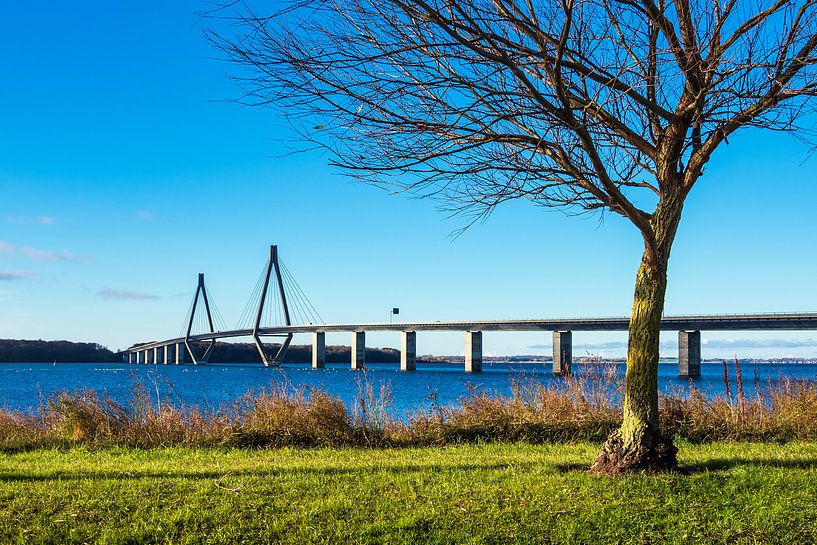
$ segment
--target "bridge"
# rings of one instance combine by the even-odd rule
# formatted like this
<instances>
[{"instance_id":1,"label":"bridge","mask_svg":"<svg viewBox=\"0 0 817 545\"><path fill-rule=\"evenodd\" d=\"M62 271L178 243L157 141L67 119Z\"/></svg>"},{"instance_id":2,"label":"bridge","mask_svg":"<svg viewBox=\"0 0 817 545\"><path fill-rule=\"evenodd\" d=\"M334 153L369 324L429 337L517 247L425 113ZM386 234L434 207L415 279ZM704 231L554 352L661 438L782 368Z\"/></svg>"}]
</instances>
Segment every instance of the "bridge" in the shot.
<instances>
[{"instance_id":1,"label":"bridge","mask_svg":"<svg viewBox=\"0 0 817 545\"><path fill-rule=\"evenodd\" d=\"M193 364L206 364L211 358L217 339L252 337L264 366L277 366L281 364L294 334L302 333L312 334L312 368L325 368L325 335L329 332L351 332L351 369L358 370L365 368L365 332L382 331L399 332L401 336L400 369L406 371L416 370L416 334L425 331L459 331L465 333L465 373L476 373L482 370L482 333L488 331L553 332L553 374L570 374L572 362L572 331L627 331L629 324L629 317L534 319L528 320L460 321L436 321L389 323L324 323L291 274L279 259L277 248L274 244L270 249L269 258L239 321L240 327L228 329L208 296L202 272L198 276L198 284L182 331L177 338L136 344L122 353L128 363L184 364L188 357ZM678 332L678 372L680 377L695 377L700 375L701 349L701 330L715 331L734 330L817 330L817 313L761 313L754 314L665 316L662 320L661 330ZM276 337L281 340L277 347L267 346L263 340ZM292 305L287 298L288 292L292 292ZM203 332L193 331L196 323ZM205 314L197 313L203 306ZM197 350L204 343L204 351ZM222 327L215 328L218 321Z\"/></svg>"}]
</instances>

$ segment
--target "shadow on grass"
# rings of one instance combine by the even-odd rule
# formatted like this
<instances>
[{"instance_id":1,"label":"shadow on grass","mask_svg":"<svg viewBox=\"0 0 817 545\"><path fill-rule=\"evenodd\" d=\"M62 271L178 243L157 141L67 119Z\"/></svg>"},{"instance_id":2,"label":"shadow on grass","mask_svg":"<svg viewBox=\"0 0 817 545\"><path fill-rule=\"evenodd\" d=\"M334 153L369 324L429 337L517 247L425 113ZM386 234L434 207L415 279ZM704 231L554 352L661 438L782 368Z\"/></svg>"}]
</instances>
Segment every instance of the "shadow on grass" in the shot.
<instances>
[{"instance_id":1,"label":"shadow on grass","mask_svg":"<svg viewBox=\"0 0 817 545\"><path fill-rule=\"evenodd\" d=\"M558 464L555 466L556 470L560 473L587 472L593 462L591 461L584 463L578 463Z\"/></svg>"},{"instance_id":2,"label":"shadow on grass","mask_svg":"<svg viewBox=\"0 0 817 545\"><path fill-rule=\"evenodd\" d=\"M690 464L684 464L679 468L679 472L686 474L693 474L711 471L721 471L730 470L742 466L761 467L765 467L787 469L817 469L817 458L811 458L791 460L773 459L751 459L736 457L734 458L714 458L701 462Z\"/></svg>"},{"instance_id":3,"label":"shadow on grass","mask_svg":"<svg viewBox=\"0 0 817 545\"><path fill-rule=\"evenodd\" d=\"M260 469L256 470L175 472L129 471L84 472L80 471L58 471L46 473L30 474L22 472L0 474L0 482L38 482L84 480L129 480L152 479L182 480L217 479L240 477L268 478L277 476L298 475L336 476L355 475L367 476L379 472L387 474L432 473L441 474L465 471L497 471L512 469L526 471L542 465L531 461L530 463L498 464L465 464L436 466L432 465L423 465L387 466L369 465L353 467L301 467Z\"/></svg>"},{"instance_id":4,"label":"shadow on grass","mask_svg":"<svg viewBox=\"0 0 817 545\"><path fill-rule=\"evenodd\" d=\"M787 469L817 469L817 458L812 458L796 460L764 459L737 458L716 458L697 463L680 465L677 470L665 473L669 475L673 474L690 475L718 471L727 471L739 467L763 467ZM580 463L559 464L554 467L559 473L588 472L592 462Z\"/></svg>"}]
</instances>

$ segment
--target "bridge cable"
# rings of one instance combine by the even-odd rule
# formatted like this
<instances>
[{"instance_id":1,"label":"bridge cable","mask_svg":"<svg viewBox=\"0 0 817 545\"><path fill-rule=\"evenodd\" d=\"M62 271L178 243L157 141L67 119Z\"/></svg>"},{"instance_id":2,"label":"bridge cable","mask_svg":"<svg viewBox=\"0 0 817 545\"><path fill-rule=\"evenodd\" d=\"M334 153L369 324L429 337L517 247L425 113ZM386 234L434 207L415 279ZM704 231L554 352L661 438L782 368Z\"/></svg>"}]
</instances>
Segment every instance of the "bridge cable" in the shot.
<instances>
[{"instance_id":1,"label":"bridge cable","mask_svg":"<svg viewBox=\"0 0 817 545\"><path fill-rule=\"evenodd\" d=\"M207 327L206 322L205 312L197 312L198 323L197 326L196 333L200 333L205 332ZM204 306L202 301L202 304L198 306L200 307Z\"/></svg>"},{"instance_id":2,"label":"bridge cable","mask_svg":"<svg viewBox=\"0 0 817 545\"><path fill-rule=\"evenodd\" d=\"M237 323L237 329L251 329L254 324L254 311L257 311L258 304L266 269L268 265L266 263L261 272L254 288L250 295Z\"/></svg>"},{"instance_id":3,"label":"bridge cable","mask_svg":"<svg viewBox=\"0 0 817 545\"><path fill-rule=\"evenodd\" d=\"M248 308L246 318L247 327L252 329L260 301L261 292L263 287L264 277L264 270L262 270L257 281L255 289L251 295L250 299L248 302Z\"/></svg>"},{"instance_id":4,"label":"bridge cable","mask_svg":"<svg viewBox=\"0 0 817 545\"><path fill-rule=\"evenodd\" d=\"M193 313L191 316L191 321L192 325L189 329L191 335L197 334L200 328L200 316Z\"/></svg>"},{"instance_id":5,"label":"bridge cable","mask_svg":"<svg viewBox=\"0 0 817 545\"><path fill-rule=\"evenodd\" d=\"M308 298L303 290L295 279L294 276L283 263L280 263L284 276L293 284L295 289L293 291L301 300L305 308L307 313L314 323L324 323L324 320Z\"/></svg>"},{"instance_id":6,"label":"bridge cable","mask_svg":"<svg viewBox=\"0 0 817 545\"><path fill-rule=\"evenodd\" d=\"M320 323L319 319L316 316L311 310L310 312L309 304L304 295L301 291L296 288L291 291L293 291L297 300L299 301L299 305L303 316L302 320L305 324L307 322ZM294 284L294 279L289 280Z\"/></svg>"},{"instance_id":7,"label":"bridge cable","mask_svg":"<svg viewBox=\"0 0 817 545\"><path fill-rule=\"evenodd\" d=\"M275 296L275 292L267 288L267 298L264 302L265 306L264 305L261 326L270 326L270 319L271 307L272 301Z\"/></svg>"},{"instance_id":8,"label":"bridge cable","mask_svg":"<svg viewBox=\"0 0 817 545\"><path fill-rule=\"evenodd\" d=\"M286 278L282 273L282 284L284 291L288 296L287 301L290 313L291 322L297 323L298 319L298 311L297 300L294 299L286 283Z\"/></svg>"},{"instance_id":9,"label":"bridge cable","mask_svg":"<svg viewBox=\"0 0 817 545\"><path fill-rule=\"evenodd\" d=\"M197 315L195 312L191 314L191 319L192 327L190 327L190 333L193 334L197 334L200 328L200 314Z\"/></svg>"},{"instance_id":10,"label":"bridge cable","mask_svg":"<svg viewBox=\"0 0 817 545\"><path fill-rule=\"evenodd\" d=\"M262 269L260 274L255 292L254 292L250 303L250 307L247 320L248 320L249 327L254 327L256 316L261 300L261 296L263 288L265 276L265 270Z\"/></svg>"},{"instance_id":11,"label":"bridge cable","mask_svg":"<svg viewBox=\"0 0 817 545\"><path fill-rule=\"evenodd\" d=\"M286 293L290 295L288 300L291 304L296 324L303 324L307 322L307 314L301 298L295 289L291 281L290 275L285 272L287 271L283 271L282 278L285 288Z\"/></svg>"},{"instance_id":12,"label":"bridge cable","mask_svg":"<svg viewBox=\"0 0 817 545\"><path fill-rule=\"evenodd\" d=\"M271 282L271 285L268 292L267 307L267 314L266 323L270 325L279 325L277 318L278 300L278 292L274 283Z\"/></svg>"},{"instance_id":13,"label":"bridge cable","mask_svg":"<svg viewBox=\"0 0 817 545\"><path fill-rule=\"evenodd\" d=\"M309 303L305 296L298 287L291 274L287 271L285 277L290 287L289 292L294 294L294 298L297 302L301 315L301 323L305 323L310 322L315 323L319 323L318 319L314 313L310 309Z\"/></svg>"},{"instance_id":14,"label":"bridge cable","mask_svg":"<svg viewBox=\"0 0 817 545\"><path fill-rule=\"evenodd\" d=\"M282 279L285 285L285 290L290 296L288 300L291 304L296 323L304 323L302 306L296 292L290 282L286 274L282 275Z\"/></svg>"},{"instance_id":15,"label":"bridge cable","mask_svg":"<svg viewBox=\"0 0 817 545\"><path fill-rule=\"evenodd\" d=\"M258 285L261 280L260 278L255 284L255 286L251 292L249 297L244 305L244 308L238 318L235 328L238 329L245 329L245 324L249 319L250 310L252 302L255 297L255 293L258 289Z\"/></svg>"},{"instance_id":16,"label":"bridge cable","mask_svg":"<svg viewBox=\"0 0 817 545\"><path fill-rule=\"evenodd\" d=\"M299 302L292 292L286 284L286 280L284 280L285 288L286 292L291 296L287 299L290 307L292 321L297 324L301 323L302 321L300 306Z\"/></svg>"},{"instance_id":17,"label":"bridge cable","mask_svg":"<svg viewBox=\"0 0 817 545\"><path fill-rule=\"evenodd\" d=\"M291 281L294 284L296 293L301 297L306 306L309 310L308 314L311 316L316 323L322 323L325 321L306 295L302 288L300 286L292 273L284 266L284 270L286 275Z\"/></svg>"},{"instance_id":18,"label":"bridge cable","mask_svg":"<svg viewBox=\"0 0 817 545\"><path fill-rule=\"evenodd\" d=\"M273 294L269 290L267 287L267 298L263 302L263 306L261 306L261 315L259 323L259 327L266 327L268 324L268 316L270 300ZM262 303L259 299L259 305Z\"/></svg>"},{"instance_id":19,"label":"bridge cable","mask_svg":"<svg viewBox=\"0 0 817 545\"><path fill-rule=\"evenodd\" d=\"M269 315L269 321L274 325L278 326L283 325L283 321L282 304L280 296L280 289L278 289L277 278L271 287L272 288L273 296L270 303L271 303Z\"/></svg>"},{"instance_id":20,"label":"bridge cable","mask_svg":"<svg viewBox=\"0 0 817 545\"><path fill-rule=\"evenodd\" d=\"M197 332L202 333L207 331L207 327L206 310L204 309L197 309L197 311L200 310L197 315L199 320L199 327ZM198 306L203 307L203 303Z\"/></svg>"},{"instance_id":21,"label":"bridge cable","mask_svg":"<svg viewBox=\"0 0 817 545\"><path fill-rule=\"evenodd\" d=\"M180 338L185 337L190 320L194 302L195 301L191 300L182 325L179 335Z\"/></svg>"},{"instance_id":22,"label":"bridge cable","mask_svg":"<svg viewBox=\"0 0 817 545\"><path fill-rule=\"evenodd\" d=\"M216 331L226 331L228 328L224 319L218 307L212 294L208 294L209 304L210 302L211 313L214 323L214 327Z\"/></svg>"}]
</instances>

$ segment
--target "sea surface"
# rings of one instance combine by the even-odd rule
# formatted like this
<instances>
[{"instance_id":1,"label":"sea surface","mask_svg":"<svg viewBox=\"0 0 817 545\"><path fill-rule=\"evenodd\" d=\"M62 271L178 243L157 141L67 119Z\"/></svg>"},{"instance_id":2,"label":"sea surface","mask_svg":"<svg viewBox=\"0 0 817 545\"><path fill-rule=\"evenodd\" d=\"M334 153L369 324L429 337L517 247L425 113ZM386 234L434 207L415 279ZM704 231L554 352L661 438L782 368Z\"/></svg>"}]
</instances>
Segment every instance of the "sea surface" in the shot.
<instances>
[{"instance_id":1,"label":"sea surface","mask_svg":"<svg viewBox=\"0 0 817 545\"><path fill-rule=\"evenodd\" d=\"M395 417L404 418L412 412L432 410L434 406L451 404L474 391L497 395L511 394L513 383L540 384L559 388L565 380L551 373L547 363L504 363L484 364L483 374L465 374L460 364L418 364L416 372L402 372L393 364L368 364L366 371L351 371L347 365L327 365L326 369L313 370L308 365L288 364L280 368L265 368L259 364L157 365L65 363L53 364L29 364L0 364L0 407L13 411L36 412L53 396L66 391L92 390L121 404L127 405L133 400L136 386L141 383L153 401L198 407L205 410L216 410L249 392L256 392L273 387L319 388L339 397L351 408L370 385L375 394L386 388L390 393L390 411ZM701 377L694 379L680 379L677 375L677 363L659 364L659 387L663 392L684 395L693 387L709 396L725 394L724 368L722 363L703 363ZM740 364L744 389L749 396L758 388L767 388L785 379L817 380L817 364L747 363ZM606 368L615 376L623 377L625 364L573 364L574 375L596 381ZM729 386L734 396L736 391L734 363L728 362Z\"/></svg>"}]
</instances>

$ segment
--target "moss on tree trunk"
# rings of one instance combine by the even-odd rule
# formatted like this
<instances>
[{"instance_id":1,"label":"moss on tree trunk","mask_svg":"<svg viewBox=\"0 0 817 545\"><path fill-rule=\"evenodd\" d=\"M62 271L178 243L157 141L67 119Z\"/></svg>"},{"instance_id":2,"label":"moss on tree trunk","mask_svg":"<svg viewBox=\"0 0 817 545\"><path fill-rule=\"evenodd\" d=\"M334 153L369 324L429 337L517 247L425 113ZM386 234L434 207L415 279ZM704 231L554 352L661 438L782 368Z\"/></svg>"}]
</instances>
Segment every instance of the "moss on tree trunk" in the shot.
<instances>
[{"instance_id":1,"label":"moss on tree trunk","mask_svg":"<svg viewBox=\"0 0 817 545\"><path fill-rule=\"evenodd\" d=\"M670 440L662 435L659 426L657 382L661 324L666 292L669 255L681 215L682 199L670 199L659 205L651 221L655 238L647 243L636 277L635 290L629 330L624 407L621 427L608 438L591 469L595 472L610 474L644 470L649 471L662 471L677 467L676 449Z\"/></svg>"},{"instance_id":2,"label":"moss on tree trunk","mask_svg":"<svg viewBox=\"0 0 817 545\"><path fill-rule=\"evenodd\" d=\"M631 445L642 428L651 427L657 429L658 423L657 375L660 341L660 324L663 311L666 286L666 271L656 270L644 259L640 265L637 276L629 332L627 365L625 383L624 416L621 431L625 446Z\"/></svg>"}]
</instances>

